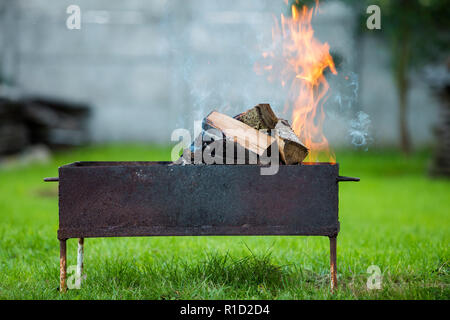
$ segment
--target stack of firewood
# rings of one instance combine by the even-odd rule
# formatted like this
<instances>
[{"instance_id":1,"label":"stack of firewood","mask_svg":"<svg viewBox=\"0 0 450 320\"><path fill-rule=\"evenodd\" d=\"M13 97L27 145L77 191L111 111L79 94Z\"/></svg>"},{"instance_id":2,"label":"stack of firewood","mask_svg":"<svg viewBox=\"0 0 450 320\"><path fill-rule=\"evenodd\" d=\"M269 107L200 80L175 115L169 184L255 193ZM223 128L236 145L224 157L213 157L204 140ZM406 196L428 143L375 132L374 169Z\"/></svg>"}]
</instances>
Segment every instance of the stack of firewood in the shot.
<instances>
[{"instance_id":1,"label":"stack of firewood","mask_svg":"<svg viewBox=\"0 0 450 320\"><path fill-rule=\"evenodd\" d=\"M273 152L277 152L280 164L300 164L308 154L308 150L293 131L288 121L277 117L271 108L269 104L259 104L251 109L233 117L214 111L209 114L203 121L202 132L188 148L184 150L182 156L174 163L179 164L259 164L262 158L270 156Z\"/></svg>"},{"instance_id":2,"label":"stack of firewood","mask_svg":"<svg viewBox=\"0 0 450 320\"><path fill-rule=\"evenodd\" d=\"M4 97L0 97L0 155L5 155L19 153L33 145L45 145L52 148L72 146L76 146L88 141L87 121L90 113L90 108L88 105L78 104L47 98L30 98L12 99Z\"/></svg>"},{"instance_id":3,"label":"stack of firewood","mask_svg":"<svg viewBox=\"0 0 450 320\"><path fill-rule=\"evenodd\" d=\"M24 120L22 106L20 103L4 98L0 98L0 155L5 154L11 154L19 152L25 149L30 143L29 141L30 131Z\"/></svg>"}]
</instances>

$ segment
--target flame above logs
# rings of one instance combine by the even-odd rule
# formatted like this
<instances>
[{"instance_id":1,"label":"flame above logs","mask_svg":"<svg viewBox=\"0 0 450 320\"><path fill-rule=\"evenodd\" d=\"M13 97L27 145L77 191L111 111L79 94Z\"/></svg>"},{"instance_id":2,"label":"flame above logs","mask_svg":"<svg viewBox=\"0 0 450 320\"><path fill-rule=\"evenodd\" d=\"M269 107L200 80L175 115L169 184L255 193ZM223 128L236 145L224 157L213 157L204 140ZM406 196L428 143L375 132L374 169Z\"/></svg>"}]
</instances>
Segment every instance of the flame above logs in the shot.
<instances>
[{"instance_id":1,"label":"flame above logs","mask_svg":"<svg viewBox=\"0 0 450 320\"><path fill-rule=\"evenodd\" d=\"M255 65L255 70L261 74L268 74L269 81L279 81L283 87L288 86L289 93L285 103L285 112L292 110L292 126L295 132L310 151L308 158L304 161L317 161L320 156L324 156L326 161L335 162L335 157L329 146L328 141L323 133L323 123L325 118L324 105L329 87L323 72L328 68L333 74L337 74L333 59L329 52L329 44L321 42L314 37L314 31L311 24L312 18L318 7L318 0L315 9L304 6L299 11L294 4L291 8L292 17L287 17L282 14L279 21L275 18L274 25L272 29L272 47L262 53L263 63Z\"/></svg>"}]
</instances>

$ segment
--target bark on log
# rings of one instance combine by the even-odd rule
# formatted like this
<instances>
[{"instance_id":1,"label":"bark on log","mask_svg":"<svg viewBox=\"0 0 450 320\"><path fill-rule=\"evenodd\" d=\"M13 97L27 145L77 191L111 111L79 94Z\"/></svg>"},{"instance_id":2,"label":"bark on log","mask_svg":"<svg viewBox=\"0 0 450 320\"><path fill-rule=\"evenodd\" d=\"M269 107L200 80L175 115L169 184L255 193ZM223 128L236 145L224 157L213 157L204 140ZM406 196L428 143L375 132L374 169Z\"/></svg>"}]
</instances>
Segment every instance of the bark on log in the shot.
<instances>
[{"instance_id":1,"label":"bark on log","mask_svg":"<svg viewBox=\"0 0 450 320\"><path fill-rule=\"evenodd\" d=\"M219 130L227 139L236 143L240 146L260 156L264 155L270 147L277 140L263 133L242 122L216 111L214 111L205 118L204 125L205 130L212 128Z\"/></svg>"},{"instance_id":2,"label":"bark on log","mask_svg":"<svg viewBox=\"0 0 450 320\"><path fill-rule=\"evenodd\" d=\"M286 164L299 164L305 159L308 154L309 150L302 143L289 124L287 120L280 119L275 127L275 136L277 140L278 145L280 154L280 159Z\"/></svg>"},{"instance_id":3,"label":"bark on log","mask_svg":"<svg viewBox=\"0 0 450 320\"><path fill-rule=\"evenodd\" d=\"M274 129L278 121L278 119L269 104L259 104L251 109L236 116L234 118L244 123L257 130L263 129L268 130Z\"/></svg>"},{"instance_id":4,"label":"bark on log","mask_svg":"<svg viewBox=\"0 0 450 320\"><path fill-rule=\"evenodd\" d=\"M233 118L215 111L209 114L204 120L202 128L203 132L196 139L189 148L185 149L181 158L174 162L174 164L258 164L261 156L268 156L276 141L281 163L288 164L300 164L308 153L308 149L303 145L287 121L276 117L269 104L260 104L253 108ZM274 137L270 136L270 132L274 133Z\"/></svg>"},{"instance_id":5,"label":"bark on log","mask_svg":"<svg viewBox=\"0 0 450 320\"><path fill-rule=\"evenodd\" d=\"M286 164L297 164L302 162L308 153L308 149L305 147L292 129L287 121L282 119L278 119L269 104L260 104L245 112L234 117L236 119L258 130L264 129L267 130L274 130L280 154L281 161Z\"/></svg>"},{"instance_id":6,"label":"bark on log","mask_svg":"<svg viewBox=\"0 0 450 320\"><path fill-rule=\"evenodd\" d=\"M257 164L260 162L257 154L244 148L237 143L225 137L218 129L211 133L211 128L208 130L202 132L195 140L190 147L183 150L183 154L178 160L174 162L175 165L198 164Z\"/></svg>"}]
</instances>

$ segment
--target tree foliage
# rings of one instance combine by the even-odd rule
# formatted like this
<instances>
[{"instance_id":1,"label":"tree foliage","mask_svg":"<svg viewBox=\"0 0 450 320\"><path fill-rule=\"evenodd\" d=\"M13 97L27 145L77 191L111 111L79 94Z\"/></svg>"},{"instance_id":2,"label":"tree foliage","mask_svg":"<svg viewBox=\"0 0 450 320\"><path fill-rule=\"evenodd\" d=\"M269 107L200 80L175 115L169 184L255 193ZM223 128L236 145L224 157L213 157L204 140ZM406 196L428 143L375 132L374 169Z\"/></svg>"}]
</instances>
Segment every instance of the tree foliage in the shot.
<instances>
[{"instance_id":1,"label":"tree foliage","mask_svg":"<svg viewBox=\"0 0 450 320\"><path fill-rule=\"evenodd\" d=\"M410 69L419 68L427 64L441 63L448 59L450 54L450 5L448 0L340 0L352 7L357 15L358 27L357 33L369 32L384 39L391 51L392 70L398 93L400 143L403 151L408 154L411 149L410 137L407 120L409 81ZM368 30L366 24L368 16L366 12L368 5L379 5L381 12L381 30ZM299 0L289 2L299 6L305 5L310 6L315 4L315 0Z\"/></svg>"}]
</instances>

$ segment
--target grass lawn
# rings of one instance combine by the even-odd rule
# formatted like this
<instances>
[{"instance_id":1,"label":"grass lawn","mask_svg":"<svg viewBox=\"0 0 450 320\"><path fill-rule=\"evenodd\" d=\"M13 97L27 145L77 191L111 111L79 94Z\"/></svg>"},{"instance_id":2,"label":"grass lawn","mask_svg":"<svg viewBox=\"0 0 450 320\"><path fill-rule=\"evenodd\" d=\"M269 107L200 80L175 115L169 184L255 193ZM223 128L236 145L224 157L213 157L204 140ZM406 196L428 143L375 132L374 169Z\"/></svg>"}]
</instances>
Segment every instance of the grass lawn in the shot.
<instances>
[{"instance_id":1,"label":"grass lawn","mask_svg":"<svg viewBox=\"0 0 450 320\"><path fill-rule=\"evenodd\" d=\"M57 176L57 166L79 160L168 160L171 149L138 145L115 145L90 147L56 154L51 163L0 170L0 299L450 299L450 255L448 250L450 237L450 180L432 180L426 176L428 152L420 152L408 159L395 152L336 152L342 175L361 177L361 183L340 183L340 213L341 231L338 238L338 290L332 295L329 290L329 240L324 237L176 237L85 239L85 269L87 277L80 290L71 290L65 295L59 295L59 243L56 237L58 220L56 183L42 183L42 177ZM382 289L368 291L366 284L369 275L366 271L370 265L377 265L382 273ZM68 265L76 265L76 239L68 240Z\"/></svg>"}]
</instances>

